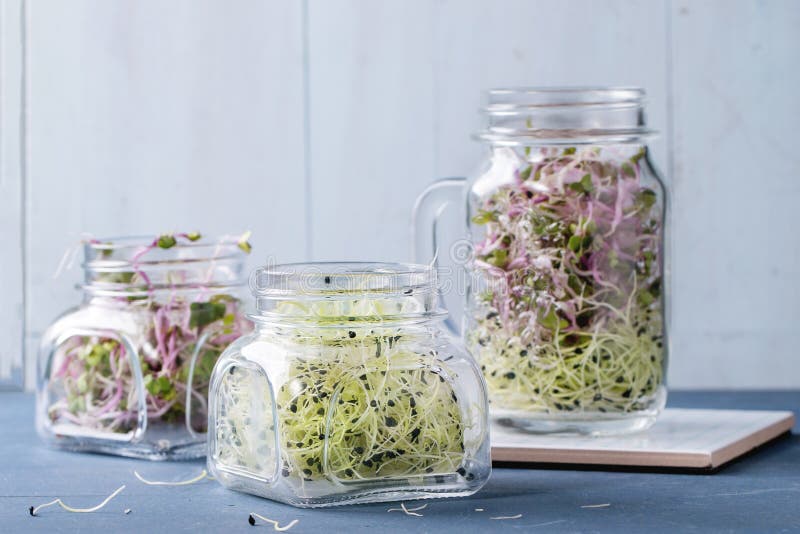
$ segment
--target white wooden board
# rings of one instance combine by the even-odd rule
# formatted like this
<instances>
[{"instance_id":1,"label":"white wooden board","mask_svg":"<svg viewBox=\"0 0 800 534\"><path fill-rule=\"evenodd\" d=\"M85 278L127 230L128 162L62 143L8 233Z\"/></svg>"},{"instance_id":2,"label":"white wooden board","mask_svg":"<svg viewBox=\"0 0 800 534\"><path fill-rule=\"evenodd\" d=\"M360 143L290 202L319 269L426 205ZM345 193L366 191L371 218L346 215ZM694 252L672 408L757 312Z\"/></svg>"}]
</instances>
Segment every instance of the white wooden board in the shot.
<instances>
[{"instance_id":1,"label":"white wooden board","mask_svg":"<svg viewBox=\"0 0 800 534\"><path fill-rule=\"evenodd\" d=\"M592 465L711 469L718 467L791 429L794 424L794 414L786 411L666 409L650 429L636 434L613 437L599 437L526 434L495 424L492 428L492 461L558 464L587 464Z\"/></svg>"}]
</instances>

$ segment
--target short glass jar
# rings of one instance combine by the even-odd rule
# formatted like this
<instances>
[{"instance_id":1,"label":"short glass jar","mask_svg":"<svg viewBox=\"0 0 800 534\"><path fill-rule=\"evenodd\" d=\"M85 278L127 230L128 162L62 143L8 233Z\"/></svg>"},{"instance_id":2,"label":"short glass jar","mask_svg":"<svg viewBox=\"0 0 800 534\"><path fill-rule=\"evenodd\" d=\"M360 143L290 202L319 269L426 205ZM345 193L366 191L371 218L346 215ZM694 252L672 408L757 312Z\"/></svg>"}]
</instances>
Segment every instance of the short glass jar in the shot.
<instances>
[{"instance_id":1,"label":"short glass jar","mask_svg":"<svg viewBox=\"0 0 800 534\"><path fill-rule=\"evenodd\" d=\"M447 252L431 229L448 203L466 207L464 238L454 250L468 272L463 332L466 344L483 369L489 391L493 419L527 431L612 434L642 430L653 423L666 402L665 372L667 363L665 258L666 190L651 162L646 142L654 133L645 126L645 91L634 88L526 88L493 90L486 93L486 129L478 136L488 150L482 168L470 179L447 179L431 186L416 205L417 262Z\"/></svg>"},{"instance_id":2,"label":"short glass jar","mask_svg":"<svg viewBox=\"0 0 800 534\"><path fill-rule=\"evenodd\" d=\"M229 343L252 329L241 305L244 260L249 247L246 241L232 239L208 240L197 234L174 234L151 239L131 237L91 241L84 244L83 303L59 317L44 333L39 354L37 409L37 429L49 444L69 450L99 452L157 460L204 457L208 384L214 363Z\"/></svg>"},{"instance_id":3,"label":"short glass jar","mask_svg":"<svg viewBox=\"0 0 800 534\"><path fill-rule=\"evenodd\" d=\"M341 504L470 495L484 485L491 471L486 390L477 365L464 347L440 327L446 313L437 307L436 272L426 266L373 263L313 263L261 268L251 275L251 289L257 300L256 330L232 344L217 363L211 381L209 423L209 470L224 486L301 507L320 507Z\"/></svg>"}]
</instances>

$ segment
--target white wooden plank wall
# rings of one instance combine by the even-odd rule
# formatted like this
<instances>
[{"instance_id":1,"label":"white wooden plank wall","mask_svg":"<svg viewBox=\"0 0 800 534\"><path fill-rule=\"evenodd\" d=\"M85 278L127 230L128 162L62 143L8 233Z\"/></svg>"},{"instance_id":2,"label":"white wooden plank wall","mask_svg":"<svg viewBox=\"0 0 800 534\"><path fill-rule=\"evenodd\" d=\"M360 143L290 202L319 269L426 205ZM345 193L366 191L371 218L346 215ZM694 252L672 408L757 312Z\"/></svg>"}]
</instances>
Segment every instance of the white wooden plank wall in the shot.
<instances>
[{"instance_id":1,"label":"white wooden plank wall","mask_svg":"<svg viewBox=\"0 0 800 534\"><path fill-rule=\"evenodd\" d=\"M174 2L81 0L69 2L36 0L29 2L30 101L27 242L28 353L32 353L42 331L55 315L80 299L72 284L81 276L77 269L54 281L52 275L64 251L86 231L97 235L156 234L170 229L195 228L212 235L253 230L254 257L262 261L275 252L288 259L303 259L306 217L302 207L305 194L303 135L302 30L301 4L292 2L268 3L252 0L226 4L209 0L183 0Z\"/></svg>"},{"instance_id":2,"label":"white wooden plank wall","mask_svg":"<svg viewBox=\"0 0 800 534\"><path fill-rule=\"evenodd\" d=\"M720 0L699 2L680 0L672 5L673 99L674 264L675 300L672 376L674 384L688 386L745 384L763 387L800 387L800 363L794 337L798 332L800 289L800 238L797 229L798 202L800 198L800 153L795 145L800 109L798 90L800 58L800 1L782 0L735 2Z\"/></svg>"},{"instance_id":3,"label":"white wooden plank wall","mask_svg":"<svg viewBox=\"0 0 800 534\"><path fill-rule=\"evenodd\" d=\"M20 182L19 161L6 157L18 142L7 110L19 102L18 82L9 81L9 42L14 42L15 0L3 0L2 169L0 207L2 254L0 322L2 363L19 352L22 264L27 265L24 301L29 356L44 326L79 297L71 287L80 274L76 270L54 282L51 278L62 252L84 232L99 234L151 233L190 225L212 233L253 229L257 258L407 260L409 255L409 212L416 194L437 176L469 174L483 154L470 135L480 127L480 90L495 86L586 84L642 85L650 92L649 122L664 133L653 146L657 164L670 175L673 194L673 353L669 380L674 387L799 387L800 377L792 336L800 293L800 242L793 227L794 204L800 197L800 162L790 144L800 109L796 95L800 49L800 2L789 0L569 0L363 0L258 2L176 1L28 0L29 166L25 183Z\"/></svg>"},{"instance_id":4,"label":"white wooden plank wall","mask_svg":"<svg viewBox=\"0 0 800 534\"><path fill-rule=\"evenodd\" d=\"M21 149L20 142L21 127L22 63L21 0L4 0L0 5L0 303L0 386L0 390L19 385L22 381L23 357L23 319L24 315L23 296L22 195Z\"/></svg>"}]
</instances>

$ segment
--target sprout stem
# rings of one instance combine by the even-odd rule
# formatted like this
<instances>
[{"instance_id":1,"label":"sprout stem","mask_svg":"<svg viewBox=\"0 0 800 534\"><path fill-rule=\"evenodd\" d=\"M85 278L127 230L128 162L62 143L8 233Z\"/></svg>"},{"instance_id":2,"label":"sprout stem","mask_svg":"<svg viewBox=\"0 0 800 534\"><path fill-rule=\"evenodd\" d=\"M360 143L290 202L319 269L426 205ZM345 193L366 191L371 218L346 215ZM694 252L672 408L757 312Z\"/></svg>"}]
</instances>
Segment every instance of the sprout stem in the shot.
<instances>
[{"instance_id":1,"label":"sprout stem","mask_svg":"<svg viewBox=\"0 0 800 534\"><path fill-rule=\"evenodd\" d=\"M138 472L134 470L133 472L136 478L142 482L148 485L159 486L180 486L193 484L198 482L206 478L210 478L207 473L207 472L204 468L199 475L191 479L182 481L175 482L165 481L153 481L147 480L141 476Z\"/></svg>"},{"instance_id":2,"label":"sprout stem","mask_svg":"<svg viewBox=\"0 0 800 534\"><path fill-rule=\"evenodd\" d=\"M94 512L104 507L108 502L125 489L126 485L122 485L99 504L90 508L76 508L68 506L59 498L47 503L34 507L30 507L29 512L31 516L35 516L41 509L58 504L60 506L66 511L76 513L89 513Z\"/></svg>"},{"instance_id":3,"label":"sprout stem","mask_svg":"<svg viewBox=\"0 0 800 534\"><path fill-rule=\"evenodd\" d=\"M272 524L275 531L286 531L290 529L300 522L296 519L284 526L279 525L278 521L267 518L259 514L255 513L250 513L248 520L249 524L255 526L255 517L265 522Z\"/></svg>"},{"instance_id":4,"label":"sprout stem","mask_svg":"<svg viewBox=\"0 0 800 534\"><path fill-rule=\"evenodd\" d=\"M424 504L415 508L406 508L405 503L401 503L401 508L391 508L387 510L387 512L400 511L404 512L407 515L421 517L423 517L424 514L414 513L418 511L426 508L428 504Z\"/></svg>"}]
</instances>

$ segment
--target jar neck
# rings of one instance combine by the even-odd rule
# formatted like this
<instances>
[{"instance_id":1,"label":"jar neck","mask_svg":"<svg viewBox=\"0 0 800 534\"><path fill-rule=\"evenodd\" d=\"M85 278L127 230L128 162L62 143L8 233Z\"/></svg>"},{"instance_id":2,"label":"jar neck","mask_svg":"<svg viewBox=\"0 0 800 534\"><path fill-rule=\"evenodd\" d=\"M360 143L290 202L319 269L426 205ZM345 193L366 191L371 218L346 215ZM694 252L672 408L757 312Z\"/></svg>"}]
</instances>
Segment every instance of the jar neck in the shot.
<instances>
[{"instance_id":1,"label":"jar neck","mask_svg":"<svg viewBox=\"0 0 800 534\"><path fill-rule=\"evenodd\" d=\"M236 242L228 239L204 240L200 237L165 240L164 235L152 240L140 238L118 238L107 240L93 240L84 245L84 282L80 286L87 299L105 298L131 302L146 299L165 301L172 299L185 299L200 293L225 293L244 285L245 252L238 247Z\"/></svg>"},{"instance_id":2,"label":"jar neck","mask_svg":"<svg viewBox=\"0 0 800 534\"><path fill-rule=\"evenodd\" d=\"M485 104L483 111L487 126L477 137L491 145L506 146L598 144L641 144L655 133L646 127L644 90L637 88L598 87L594 88L527 88L490 90L485 95Z\"/></svg>"},{"instance_id":3,"label":"jar neck","mask_svg":"<svg viewBox=\"0 0 800 534\"><path fill-rule=\"evenodd\" d=\"M253 316L253 321L268 324L289 324L302 327L343 328L412 324L435 320L447 315L438 305L439 301L435 270L431 266L379 263L300 263L266 267L256 270L250 278L250 288L256 298L257 315Z\"/></svg>"},{"instance_id":4,"label":"jar neck","mask_svg":"<svg viewBox=\"0 0 800 534\"><path fill-rule=\"evenodd\" d=\"M262 315L248 315L253 321L255 332L272 335L278 332L285 332L295 337L309 337L318 338L328 333L334 338L338 338L346 341L378 336L395 335L402 331L405 336L415 332L419 333L428 332L433 329L438 329L446 317L446 313L415 318L407 318L384 321L371 321L359 319L345 322L339 321L321 321L311 320L305 321L270 318L265 319Z\"/></svg>"},{"instance_id":5,"label":"jar neck","mask_svg":"<svg viewBox=\"0 0 800 534\"><path fill-rule=\"evenodd\" d=\"M499 145L493 144L488 147L493 159L503 160L510 159L515 165L521 162L535 163L560 157L568 158L574 161L585 160L612 161L616 160L623 161L631 158L640 159L648 154L648 148L645 142L614 144L581 143L577 142L571 145L558 146L551 144L542 144L531 141L513 146Z\"/></svg>"}]
</instances>

